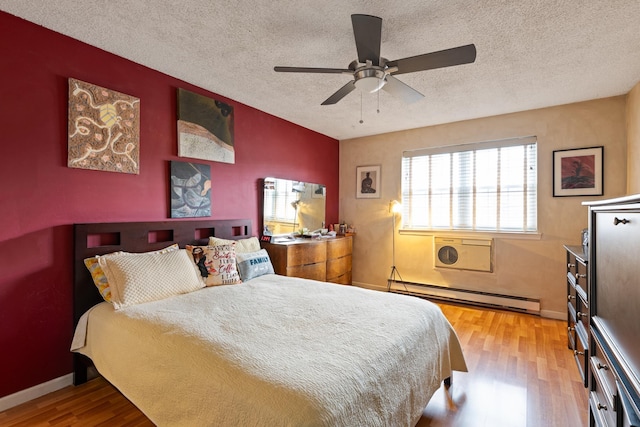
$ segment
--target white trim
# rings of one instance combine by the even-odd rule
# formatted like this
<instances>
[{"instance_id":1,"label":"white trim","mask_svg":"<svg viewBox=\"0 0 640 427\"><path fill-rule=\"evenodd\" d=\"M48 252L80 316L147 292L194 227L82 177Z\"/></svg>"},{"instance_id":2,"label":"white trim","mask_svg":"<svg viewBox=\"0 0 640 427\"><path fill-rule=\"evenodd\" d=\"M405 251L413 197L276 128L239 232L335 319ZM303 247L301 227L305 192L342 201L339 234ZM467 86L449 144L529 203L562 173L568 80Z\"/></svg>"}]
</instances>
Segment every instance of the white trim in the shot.
<instances>
[{"instance_id":1,"label":"white trim","mask_svg":"<svg viewBox=\"0 0 640 427\"><path fill-rule=\"evenodd\" d=\"M19 405L63 388L73 384L73 372L64 376L56 378L10 395L0 398L0 412Z\"/></svg>"},{"instance_id":2,"label":"white trim","mask_svg":"<svg viewBox=\"0 0 640 427\"><path fill-rule=\"evenodd\" d=\"M525 240L542 240L542 232L515 232L511 233L503 232L486 232L463 230L437 230L403 229L399 229L398 233L402 235L417 235L428 236L451 237L455 237L459 238L463 237L474 238L491 238L502 239Z\"/></svg>"},{"instance_id":3,"label":"white trim","mask_svg":"<svg viewBox=\"0 0 640 427\"><path fill-rule=\"evenodd\" d=\"M567 313L565 312L561 312L546 310L542 310L541 309L540 314L541 317L553 319L566 321L567 319Z\"/></svg>"}]
</instances>

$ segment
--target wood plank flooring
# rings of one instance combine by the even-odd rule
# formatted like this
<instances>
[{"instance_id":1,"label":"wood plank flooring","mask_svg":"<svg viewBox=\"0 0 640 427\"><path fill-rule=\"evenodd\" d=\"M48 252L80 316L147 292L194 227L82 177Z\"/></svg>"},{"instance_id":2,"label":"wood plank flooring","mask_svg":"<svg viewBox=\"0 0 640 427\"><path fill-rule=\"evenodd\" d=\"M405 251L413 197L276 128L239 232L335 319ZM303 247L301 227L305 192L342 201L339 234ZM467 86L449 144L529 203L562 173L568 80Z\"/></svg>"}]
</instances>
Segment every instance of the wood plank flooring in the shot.
<instances>
[{"instance_id":1,"label":"wood plank flooring","mask_svg":"<svg viewBox=\"0 0 640 427\"><path fill-rule=\"evenodd\" d=\"M442 386L428 404L417 427L471 426L548 427L558 426L569 427L587 426L587 391L583 386L571 352L567 348L566 323L524 314L445 304L438 304L457 332L463 348L469 369L468 373L454 373L452 386L447 392ZM0 413L0 425L8 427L39 426L153 426L151 422L112 386L103 379L96 379L78 387L71 386Z\"/></svg>"}]
</instances>

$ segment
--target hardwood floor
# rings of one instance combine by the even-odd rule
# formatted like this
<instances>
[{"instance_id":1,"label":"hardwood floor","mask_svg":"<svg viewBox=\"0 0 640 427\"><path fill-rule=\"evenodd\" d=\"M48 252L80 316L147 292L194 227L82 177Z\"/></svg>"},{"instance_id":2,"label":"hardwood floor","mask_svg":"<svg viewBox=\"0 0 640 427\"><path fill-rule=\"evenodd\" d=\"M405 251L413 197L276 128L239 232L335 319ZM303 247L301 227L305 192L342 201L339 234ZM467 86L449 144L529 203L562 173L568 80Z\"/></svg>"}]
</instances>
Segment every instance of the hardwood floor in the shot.
<instances>
[{"instance_id":1,"label":"hardwood floor","mask_svg":"<svg viewBox=\"0 0 640 427\"><path fill-rule=\"evenodd\" d=\"M485 426L570 427L587 425L587 391L583 386L571 352L567 348L566 323L525 314L445 304L438 304L456 330L462 345L469 369L468 373L454 372L452 387L447 392L442 386L428 404L417 427L466 426L480 427ZM8 427L30 426L153 426L150 421L114 388L101 378L78 387L69 387L0 413L0 425Z\"/></svg>"}]
</instances>

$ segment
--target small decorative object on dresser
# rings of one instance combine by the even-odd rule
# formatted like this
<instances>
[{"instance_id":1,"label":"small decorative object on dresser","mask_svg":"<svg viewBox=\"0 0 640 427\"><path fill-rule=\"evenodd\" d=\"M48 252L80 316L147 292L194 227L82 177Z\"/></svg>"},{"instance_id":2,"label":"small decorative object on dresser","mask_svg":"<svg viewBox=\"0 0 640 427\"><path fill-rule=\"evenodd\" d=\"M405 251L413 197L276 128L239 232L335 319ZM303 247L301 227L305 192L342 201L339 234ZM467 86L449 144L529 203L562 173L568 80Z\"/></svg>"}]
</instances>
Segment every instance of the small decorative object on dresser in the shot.
<instances>
[{"instance_id":1,"label":"small decorative object on dresser","mask_svg":"<svg viewBox=\"0 0 640 427\"><path fill-rule=\"evenodd\" d=\"M592 353L589 359L590 379L589 396L590 426L640 426L640 265L637 260L640 249L640 194L611 200L583 203L589 207L589 248L590 346Z\"/></svg>"}]
</instances>

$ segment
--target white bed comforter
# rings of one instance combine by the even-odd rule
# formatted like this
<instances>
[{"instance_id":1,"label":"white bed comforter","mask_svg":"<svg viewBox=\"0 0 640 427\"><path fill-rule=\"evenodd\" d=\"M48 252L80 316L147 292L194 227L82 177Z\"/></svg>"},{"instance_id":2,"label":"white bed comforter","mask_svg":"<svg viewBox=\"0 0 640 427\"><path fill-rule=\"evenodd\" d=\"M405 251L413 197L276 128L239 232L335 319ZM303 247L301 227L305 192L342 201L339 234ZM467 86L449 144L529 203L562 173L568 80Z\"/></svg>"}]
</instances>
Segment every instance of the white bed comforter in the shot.
<instances>
[{"instance_id":1,"label":"white bed comforter","mask_svg":"<svg viewBox=\"0 0 640 427\"><path fill-rule=\"evenodd\" d=\"M345 286L267 274L239 285L205 288L191 293L115 311L107 302L94 307L87 317L86 341L82 343L82 325L78 326L75 350L91 357L98 371L159 426L410 426L416 423L429 399L452 370L467 371L456 334L437 306L421 299Z\"/></svg>"}]
</instances>

